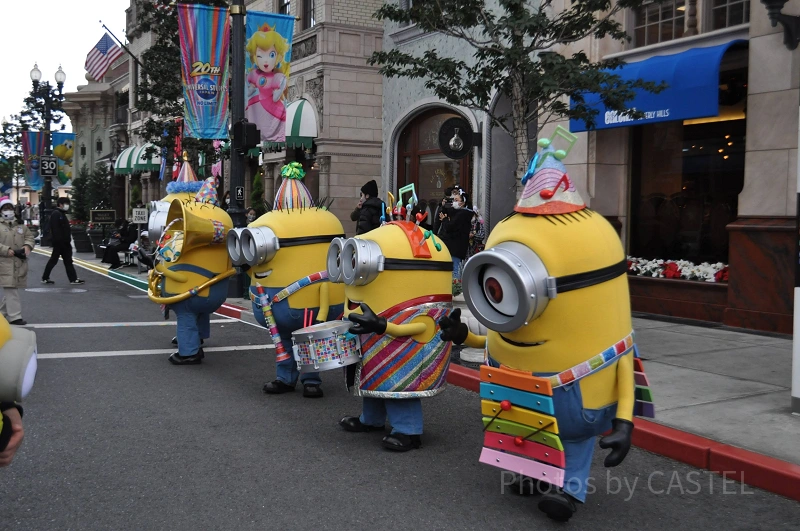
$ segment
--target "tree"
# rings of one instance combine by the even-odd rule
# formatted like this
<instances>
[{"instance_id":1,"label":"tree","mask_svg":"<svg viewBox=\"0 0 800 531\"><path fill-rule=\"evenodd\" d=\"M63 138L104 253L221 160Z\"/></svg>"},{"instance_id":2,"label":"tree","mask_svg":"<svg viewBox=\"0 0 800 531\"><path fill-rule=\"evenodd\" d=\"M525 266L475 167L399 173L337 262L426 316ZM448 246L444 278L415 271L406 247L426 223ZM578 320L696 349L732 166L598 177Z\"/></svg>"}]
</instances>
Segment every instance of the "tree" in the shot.
<instances>
[{"instance_id":1,"label":"tree","mask_svg":"<svg viewBox=\"0 0 800 531\"><path fill-rule=\"evenodd\" d=\"M167 147L168 167L171 167L175 140L179 132L179 125L175 118L183 116L183 98L181 78L181 57L177 18L172 0L136 0L138 31L145 33L152 33L152 45L141 56L143 71L138 82L136 108L153 114L137 133L153 144L162 148ZM190 138L182 138L182 148L192 154L191 160L197 160L196 155L201 152L206 155L206 160L213 160L214 151L211 140L201 140ZM228 8L227 0L182 0L181 4L201 4Z\"/></svg>"},{"instance_id":2,"label":"tree","mask_svg":"<svg viewBox=\"0 0 800 531\"><path fill-rule=\"evenodd\" d=\"M87 166L83 165L78 173L78 178L72 180L72 188L70 196L72 220L73 219L79 222L84 222L88 221L90 208L88 204L87 189L89 178L89 171Z\"/></svg>"},{"instance_id":3,"label":"tree","mask_svg":"<svg viewBox=\"0 0 800 531\"><path fill-rule=\"evenodd\" d=\"M267 212L265 201L265 192L263 184L263 173L260 167L254 176L253 185L253 189L251 193L251 208L256 209L256 216L259 217Z\"/></svg>"},{"instance_id":4,"label":"tree","mask_svg":"<svg viewBox=\"0 0 800 531\"><path fill-rule=\"evenodd\" d=\"M416 55L394 49L375 52L368 62L382 66L380 72L385 76L424 79L426 87L447 103L484 111L493 127L499 127L513 137L516 156L516 177L519 182L526 170L529 157L528 125L534 123L539 131L550 122L572 118L583 119L591 130L599 111L586 104L583 94L596 92L607 107L632 118L642 118L642 113L625 106L634 97L636 89L657 92L665 87L641 80L625 81L612 71L624 64L619 60L591 61L583 51L569 52L564 48L588 37L630 40L616 16L627 8L636 8L648 0L573 0L560 12L553 12L553 0L532 1L528 0L429 0L414 3L410 9L404 9L394 4L384 4L374 15L379 19L402 23L415 23L423 32L436 32L456 39L471 51L472 61L441 55L435 48ZM511 101L511 111L502 115L490 106L496 90Z\"/></svg>"}]
</instances>

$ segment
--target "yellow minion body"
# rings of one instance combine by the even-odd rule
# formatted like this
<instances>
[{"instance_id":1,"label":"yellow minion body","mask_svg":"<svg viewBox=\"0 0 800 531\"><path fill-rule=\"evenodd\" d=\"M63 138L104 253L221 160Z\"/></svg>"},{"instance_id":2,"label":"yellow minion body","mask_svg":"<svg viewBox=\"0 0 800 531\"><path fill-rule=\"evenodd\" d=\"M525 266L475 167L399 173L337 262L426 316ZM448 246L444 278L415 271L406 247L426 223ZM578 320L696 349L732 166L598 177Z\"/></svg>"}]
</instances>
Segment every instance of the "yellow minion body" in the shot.
<instances>
[{"instance_id":1,"label":"yellow minion body","mask_svg":"<svg viewBox=\"0 0 800 531\"><path fill-rule=\"evenodd\" d=\"M547 302L546 308L538 317L510 332L489 331L486 337L469 334L465 344L474 348L486 347L490 356L501 365L531 373L558 373L583 362L624 338L632 331L629 293L626 275L622 275L607 281L559 294ZM504 242L518 242L536 253L542 260L549 276L562 277L601 269L620 263L625 257L619 238L611 225L599 214L586 210L579 213L564 215L534 216L515 214L497 224L486 242L486 252ZM584 408L597 409L617 403L617 418L631 421L634 400L633 353L628 353L612 365L579 380ZM495 284L494 298L506 296L514 289L500 279L498 292ZM524 293L513 293L518 297L529 296Z\"/></svg>"}]
</instances>

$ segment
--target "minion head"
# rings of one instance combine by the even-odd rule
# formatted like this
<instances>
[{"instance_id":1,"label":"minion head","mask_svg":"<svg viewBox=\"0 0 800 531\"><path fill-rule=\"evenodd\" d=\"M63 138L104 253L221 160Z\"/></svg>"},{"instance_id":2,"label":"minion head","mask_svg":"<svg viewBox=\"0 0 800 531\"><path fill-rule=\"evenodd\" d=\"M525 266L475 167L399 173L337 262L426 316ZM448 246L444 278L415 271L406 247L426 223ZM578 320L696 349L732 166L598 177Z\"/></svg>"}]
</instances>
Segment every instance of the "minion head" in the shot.
<instances>
[{"instance_id":1,"label":"minion head","mask_svg":"<svg viewBox=\"0 0 800 531\"><path fill-rule=\"evenodd\" d=\"M488 344L491 355L501 363L523 370L542 371L543 364L554 370L562 369L558 361L573 352L581 356L597 354L632 332L626 258L620 240L612 226L599 214L585 207L559 158L551 156L550 161L538 168L527 181L515 213L499 223L490 234L484 251L467 261L463 276L465 300L473 315L489 329Z\"/></svg>"},{"instance_id":2,"label":"minion head","mask_svg":"<svg viewBox=\"0 0 800 531\"><path fill-rule=\"evenodd\" d=\"M360 312L359 304L364 302L377 314L404 302L432 295L452 295L452 259L446 247L436 242L414 223L399 221L384 225L365 234L346 240L341 238L333 241L328 251L327 268L329 279L333 282L345 283L345 317L352 311Z\"/></svg>"}]
</instances>

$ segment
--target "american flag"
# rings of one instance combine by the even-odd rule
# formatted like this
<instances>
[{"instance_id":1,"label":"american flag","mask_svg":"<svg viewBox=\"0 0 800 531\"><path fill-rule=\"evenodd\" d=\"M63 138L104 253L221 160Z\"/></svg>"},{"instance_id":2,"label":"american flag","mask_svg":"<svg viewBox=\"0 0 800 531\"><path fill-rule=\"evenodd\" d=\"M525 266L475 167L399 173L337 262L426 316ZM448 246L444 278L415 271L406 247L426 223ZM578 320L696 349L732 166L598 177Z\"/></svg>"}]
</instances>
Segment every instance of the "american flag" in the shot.
<instances>
[{"instance_id":1,"label":"american flag","mask_svg":"<svg viewBox=\"0 0 800 531\"><path fill-rule=\"evenodd\" d=\"M108 34L104 34L93 49L89 53L86 59L85 68L90 75L97 81L101 81L111 64L123 54L122 48L116 45Z\"/></svg>"}]
</instances>

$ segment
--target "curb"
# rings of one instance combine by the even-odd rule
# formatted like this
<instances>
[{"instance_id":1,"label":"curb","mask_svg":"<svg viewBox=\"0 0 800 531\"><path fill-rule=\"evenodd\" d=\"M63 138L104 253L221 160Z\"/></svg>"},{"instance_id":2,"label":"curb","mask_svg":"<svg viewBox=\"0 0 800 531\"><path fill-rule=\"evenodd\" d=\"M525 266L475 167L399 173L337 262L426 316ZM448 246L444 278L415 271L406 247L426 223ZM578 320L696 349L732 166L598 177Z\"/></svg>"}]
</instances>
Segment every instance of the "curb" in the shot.
<instances>
[{"instance_id":1,"label":"curb","mask_svg":"<svg viewBox=\"0 0 800 531\"><path fill-rule=\"evenodd\" d=\"M637 418L632 437L633 444L640 448L698 468L715 472L726 478L735 480L800 502L800 466L774 458L732 446L653 422ZM480 379L478 371L461 366L450 364L447 376L448 383L479 393Z\"/></svg>"}]
</instances>

